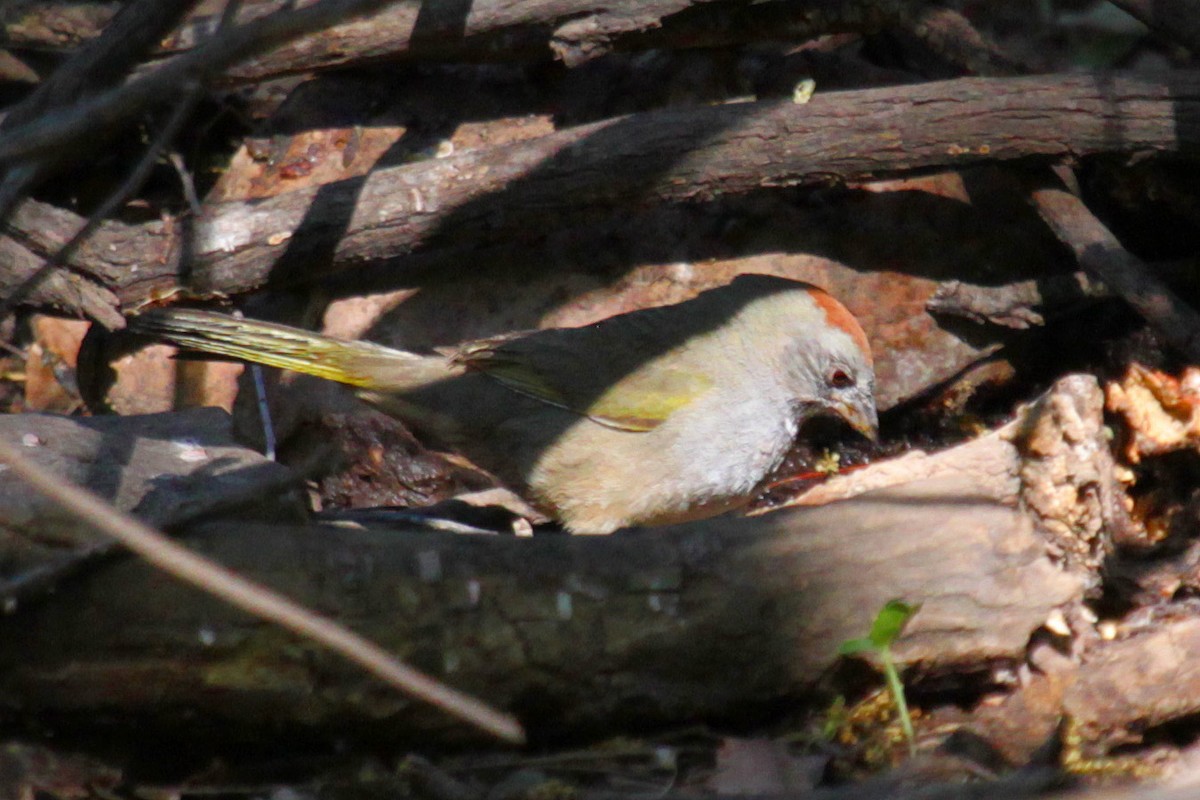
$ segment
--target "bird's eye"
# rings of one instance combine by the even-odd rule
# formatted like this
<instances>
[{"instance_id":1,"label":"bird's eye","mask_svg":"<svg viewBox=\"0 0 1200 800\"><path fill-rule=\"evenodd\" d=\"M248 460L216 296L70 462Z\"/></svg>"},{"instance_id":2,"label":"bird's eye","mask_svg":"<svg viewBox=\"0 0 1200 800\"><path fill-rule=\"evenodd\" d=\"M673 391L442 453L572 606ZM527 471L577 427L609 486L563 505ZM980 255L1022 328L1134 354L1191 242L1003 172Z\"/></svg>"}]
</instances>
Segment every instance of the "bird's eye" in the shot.
<instances>
[{"instance_id":1,"label":"bird's eye","mask_svg":"<svg viewBox=\"0 0 1200 800\"><path fill-rule=\"evenodd\" d=\"M827 379L830 386L836 389L842 389L850 387L855 383L853 379L845 370L837 369L832 372Z\"/></svg>"}]
</instances>

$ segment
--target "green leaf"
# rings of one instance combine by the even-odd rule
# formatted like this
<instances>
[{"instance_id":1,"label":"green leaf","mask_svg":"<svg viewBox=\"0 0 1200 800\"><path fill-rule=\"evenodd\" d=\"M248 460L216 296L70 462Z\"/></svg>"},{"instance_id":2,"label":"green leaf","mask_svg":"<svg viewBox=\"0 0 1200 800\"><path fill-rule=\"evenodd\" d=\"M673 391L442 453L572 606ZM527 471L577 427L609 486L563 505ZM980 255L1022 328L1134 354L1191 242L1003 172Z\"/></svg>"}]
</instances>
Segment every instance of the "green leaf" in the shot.
<instances>
[{"instance_id":1,"label":"green leaf","mask_svg":"<svg viewBox=\"0 0 1200 800\"><path fill-rule=\"evenodd\" d=\"M864 652L874 652L879 649L874 642L868 638L858 638L844 641L838 648L838 655L852 655Z\"/></svg>"},{"instance_id":2,"label":"green leaf","mask_svg":"<svg viewBox=\"0 0 1200 800\"><path fill-rule=\"evenodd\" d=\"M892 600L886 604L876 617L868 637L874 648L881 650L889 647L898 638L909 621L920 610L921 604L910 605L899 600Z\"/></svg>"}]
</instances>

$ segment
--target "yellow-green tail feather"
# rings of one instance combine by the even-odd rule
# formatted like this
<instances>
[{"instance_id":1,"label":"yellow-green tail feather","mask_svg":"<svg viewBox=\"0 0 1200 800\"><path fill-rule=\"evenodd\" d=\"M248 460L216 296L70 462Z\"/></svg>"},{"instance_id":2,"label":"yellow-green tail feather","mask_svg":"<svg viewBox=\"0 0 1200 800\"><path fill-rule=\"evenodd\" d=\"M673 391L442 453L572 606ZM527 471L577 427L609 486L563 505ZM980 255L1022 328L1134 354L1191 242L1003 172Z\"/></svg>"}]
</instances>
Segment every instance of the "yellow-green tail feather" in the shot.
<instances>
[{"instance_id":1,"label":"yellow-green tail feather","mask_svg":"<svg viewBox=\"0 0 1200 800\"><path fill-rule=\"evenodd\" d=\"M243 319L208 311L171 308L148 311L130 320L131 330L191 349L303 373L367 389L380 389L384 374L394 376L400 362L421 362L423 357L361 341L343 341L284 325Z\"/></svg>"}]
</instances>

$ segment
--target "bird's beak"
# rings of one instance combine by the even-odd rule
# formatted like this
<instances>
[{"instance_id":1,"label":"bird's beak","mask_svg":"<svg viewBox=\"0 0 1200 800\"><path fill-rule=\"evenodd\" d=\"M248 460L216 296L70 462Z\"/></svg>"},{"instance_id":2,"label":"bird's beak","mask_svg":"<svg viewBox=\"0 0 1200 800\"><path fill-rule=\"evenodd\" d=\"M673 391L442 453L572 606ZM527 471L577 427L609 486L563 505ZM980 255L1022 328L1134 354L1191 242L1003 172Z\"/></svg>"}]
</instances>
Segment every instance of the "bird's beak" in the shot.
<instances>
[{"instance_id":1,"label":"bird's beak","mask_svg":"<svg viewBox=\"0 0 1200 800\"><path fill-rule=\"evenodd\" d=\"M875 404L868 397L865 401L858 403L840 403L835 406L835 412L841 417L854 429L872 442L878 442L878 419Z\"/></svg>"}]
</instances>

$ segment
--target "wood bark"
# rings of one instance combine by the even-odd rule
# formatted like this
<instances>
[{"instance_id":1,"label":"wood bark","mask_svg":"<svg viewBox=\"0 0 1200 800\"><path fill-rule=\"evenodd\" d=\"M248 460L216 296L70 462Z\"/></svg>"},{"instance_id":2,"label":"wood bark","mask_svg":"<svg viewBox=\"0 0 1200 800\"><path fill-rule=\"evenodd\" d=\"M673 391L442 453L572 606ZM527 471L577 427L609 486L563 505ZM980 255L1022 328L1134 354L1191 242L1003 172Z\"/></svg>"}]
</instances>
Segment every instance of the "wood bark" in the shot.
<instances>
[{"instance_id":1,"label":"wood bark","mask_svg":"<svg viewBox=\"0 0 1200 800\"><path fill-rule=\"evenodd\" d=\"M379 9L393 0L318 0L302 8L282 11L224 31L191 51L171 59L160 67L119 87L86 99L52 113L44 114L10 130L0 140L0 162L9 165L45 156L66 147L78 146L77 158L94 146L96 133L130 122L139 114L159 103L168 103L178 98L180 92L210 81L230 65L304 35Z\"/></svg>"},{"instance_id":2,"label":"wood bark","mask_svg":"<svg viewBox=\"0 0 1200 800\"><path fill-rule=\"evenodd\" d=\"M60 108L121 80L148 52L160 40L174 28L194 4L196 0L172 0L168 2L127 3L86 46L81 48L45 81L26 99L7 110L0 129L8 131L56 108Z\"/></svg>"},{"instance_id":3,"label":"wood bark","mask_svg":"<svg viewBox=\"0 0 1200 800\"><path fill-rule=\"evenodd\" d=\"M1117 152L1193 153L1200 144L1200 76L1186 72L1165 80L1128 77L1062 76L1015 79L967 79L914 86L819 95L806 105L764 102L651 112L574 128L533 140L378 170L366 177L303 189L252 203L228 202L207 207L202 219L161 221L142 225L106 224L71 261L77 281L86 276L92 292L113 292L126 307L179 291L201 296L237 294L272 283L294 283L349 270L374 265L395 285L485 259L489 250L517 240L528 250L530 232L657 204L703 202L719 195L744 195L772 187L816 186L831 180L854 181L930 168L961 167L988 161L1039 160ZM0 247L15 251L0 291L9 292L25 273L20 251L53 252L79 224L73 214L29 202L14 215L14 233L0 239ZM95 310L73 285L58 294L42 293L38 301L70 311Z\"/></svg>"},{"instance_id":4,"label":"wood bark","mask_svg":"<svg viewBox=\"0 0 1200 800\"><path fill-rule=\"evenodd\" d=\"M52 49L57 48L76 48L97 37L119 11L121 6L119 2L98 3L84 2L46 2L42 0L23 0L4 4L0 11L5 40L14 48Z\"/></svg>"},{"instance_id":5,"label":"wood bark","mask_svg":"<svg viewBox=\"0 0 1200 800\"><path fill-rule=\"evenodd\" d=\"M1084 501L1059 520L1046 511L1048 495L1100 496L1112 475L1077 469L1103 446L1099 389L1091 379L1071 378L1004 429L937 456L911 457L848 477L826 495L870 490L845 502L598 537L449 535L412 530L216 523L194 528L188 539L198 550L351 625L424 670L523 717L538 737L563 731L600 733L621 725L746 718L782 702L802 701L836 660L839 643L865 633L879 607L895 598L924 604L897 649L900 660L920 673L1021 661L1030 637L1054 612L1077 603L1095 579L1094 541L1105 507ZM223 606L131 559L108 562L0 623L0 698L11 711L85 717L116 714L166 725L179 722L313 725L416 737L460 735L447 720L384 690L329 655ZM1044 532L1066 537L1076 525L1082 545L1048 543Z\"/></svg>"}]
</instances>

